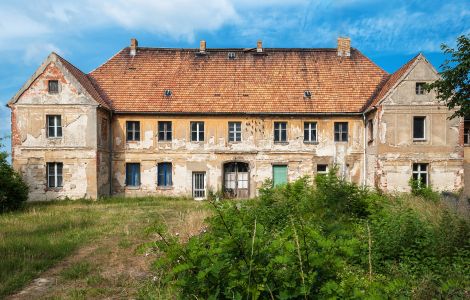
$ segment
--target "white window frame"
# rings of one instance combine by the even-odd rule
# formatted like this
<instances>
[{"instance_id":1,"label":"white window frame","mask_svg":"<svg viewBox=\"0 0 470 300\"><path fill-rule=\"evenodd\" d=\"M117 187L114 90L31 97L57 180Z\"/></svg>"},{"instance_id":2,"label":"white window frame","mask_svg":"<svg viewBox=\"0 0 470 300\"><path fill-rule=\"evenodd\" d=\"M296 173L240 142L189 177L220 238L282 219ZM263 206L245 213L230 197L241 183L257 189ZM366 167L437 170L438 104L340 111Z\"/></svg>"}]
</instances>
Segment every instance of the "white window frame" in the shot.
<instances>
[{"instance_id":1,"label":"white window frame","mask_svg":"<svg viewBox=\"0 0 470 300\"><path fill-rule=\"evenodd\" d=\"M205 125L203 121L191 121L190 124L190 138L191 142L203 142L205 139ZM193 133L196 133L196 138L194 141L193 137ZM194 131L193 128L194 123L196 125L196 129ZM200 135L202 132L202 138L201 140ZM202 126L202 131L201 128L201 124Z\"/></svg>"},{"instance_id":2,"label":"white window frame","mask_svg":"<svg viewBox=\"0 0 470 300\"><path fill-rule=\"evenodd\" d=\"M304 123L304 143L315 143L318 141L318 137L317 122L313 121L308 121ZM313 140L311 139L312 133L313 130L315 133L315 139ZM308 132L308 138L306 141L305 137L305 133L306 129ZM305 127L308 123L308 128Z\"/></svg>"},{"instance_id":3,"label":"white window frame","mask_svg":"<svg viewBox=\"0 0 470 300\"><path fill-rule=\"evenodd\" d=\"M349 140L349 122L344 122L340 121L342 122L334 122L334 142L348 142ZM346 133L346 140L343 139L343 133ZM346 130L344 130L343 125L346 124ZM337 133L338 135L338 139L337 141L335 137ZM336 126L338 123L338 130L336 130Z\"/></svg>"},{"instance_id":4,"label":"white window frame","mask_svg":"<svg viewBox=\"0 0 470 300\"><path fill-rule=\"evenodd\" d=\"M415 175L416 173L417 177L417 179L420 183L421 181L422 174L426 174L426 180L425 185L428 186L429 186L429 164L425 163L413 163L412 166L412 174ZM414 167L416 165L417 165L417 169L415 172ZM425 171L422 170L422 166L425 166ZM414 179L414 176L413 177Z\"/></svg>"},{"instance_id":5,"label":"white window frame","mask_svg":"<svg viewBox=\"0 0 470 300\"><path fill-rule=\"evenodd\" d=\"M426 91L424 87L424 85L427 83L423 82L416 82L415 87L415 91L416 95L424 95Z\"/></svg>"},{"instance_id":6,"label":"white window frame","mask_svg":"<svg viewBox=\"0 0 470 300\"><path fill-rule=\"evenodd\" d=\"M228 141L231 142L241 142L242 140L242 126L241 122L237 121L231 121L229 122L228 123ZM231 139L231 134L233 135L233 139ZM239 128L236 127L240 126L239 127Z\"/></svg>"},{"instance_id":7,"label":"white window frame","mask_svg":"<svg viewBox=\"0 0 470 300\"><path fill-rule=\"evenodd\" d=\"M273 139L275 143L287 143L288 141L288 122L284 121L275 121L273 125L274 130L273 135ZM282 133L285 132L285 140L282 139ZM276 140L276 131L278 131L278 140ZM281 128L283 127L284 124L285 126L285 128ZM278 128L276 127L277 125L278 127Z\"/></svg>"},{"instance_id":8,"label":"white window frame","mask_svg":"<svg viewBox=\"0 0 470 300\"><path fill-rule=\"evenodd\" d=\"M47 134L48 138L61 138L63 133L62 126L61 115L46 115L47 129ZM50 128L53 128L53 135L50 135ZM52 119L54 124L51 125L50 119L51 120ZM59 122L57 121L60 121L60 127L58 124ZM59 127L60 129L60 136L59 133Z\"/></svg>"},{"instance_id":9,"label":"white window frame","mask_svg":"<svg viewBox=\"0 0 470 300\"><path fill-rule=\"evenodd\" d=\"M413 116L412 124L412 133L413 141L425 141L426 139L426 132L427 128L426 125L427 121L427 117L425 116ZM415 118L422 118L423 120L423 137L421 138L416 138L414 135L415 131L414 126Z\"/></svg>"},{"instance_id":10,"label":"white window frame","mask_svg":"<svg viewBox=\"0 0 470 300\"><path fill-rule=\"evenodd\" d=\"M140 129L140 121L128 120L126 122L126 142L135 142L140 141L141 136L140 135L141 130ZM132 137L130 140L128 137L129 131L132 135ZM128 124L132 124L131 128L129 128ZM139 138L136 138L137 133L139 134ZM139 128L137 129L136 130L137 125L136 127L137 123Z\"/></svg>"},{"instance_id":11,"label":"white window frame","mask_svg":"<svg viewBox=\"0 0 470 300\"><path fill-rule=\"evenodd\" d=\"M193 191L193 198L196 200L200 200L205 199L207 194L206 187L206 172L202 171L203 172L194 172L192 173ZM204 185L202 186L204 187L200 188L200 184Z\"/></svg>"},{"instance_id":12,"label":"white window frame","mask_svg":"<svg viewBox=\"0 0 470 300\"><path fill-rule=\"evenodd\" d=\"M173 131L172 133L173 126L172 121L158 121L157 127L158 135L158 141L165 142L171 142L173 138ZM160 134L163 134L163 139L160 139ZM160 126L161 124L163 128L161 130ZM168 133L170 136L169 140L168 138Z\"/></svg>"},{"instance_id":13,"label":"white window frame","mask_svg":"<svg viewBox=\"0 0 470 300\"><path fill-rule=\"evenodd\" d=\"M63 163L57 162L49 162L46 164L47 172L47 187L51 189L63 188ZM51 184L51 176L53 179L52 186ZM52 167L53 172L51 175L51 165ZM60 175L59 172L59 165L60 167ZM60 178L60 186L59 183L59 176Z\"/></svg>"}]
</instances>

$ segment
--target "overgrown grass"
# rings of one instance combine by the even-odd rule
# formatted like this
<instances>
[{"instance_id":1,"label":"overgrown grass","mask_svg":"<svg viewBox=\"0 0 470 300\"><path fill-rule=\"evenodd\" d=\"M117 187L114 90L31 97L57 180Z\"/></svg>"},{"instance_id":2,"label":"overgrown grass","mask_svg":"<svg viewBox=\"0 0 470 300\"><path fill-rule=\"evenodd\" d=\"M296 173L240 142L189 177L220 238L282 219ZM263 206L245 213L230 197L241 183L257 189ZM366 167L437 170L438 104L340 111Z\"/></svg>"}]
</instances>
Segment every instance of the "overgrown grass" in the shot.
<instances>
[{"instance_id":1,"label":"overgrown grass","mask_svg":"<svg viewBox=\"0 0 470 300\"><path fill-rule=\"evenodd\" d=\"M106 234L114 233L122 237L118 247L129 247L128 235L130 230L125 225L130 222L152 223L155 219L178 219L181 213L203 204L186 199L163 197L124 198L112 197L96 201L84 200L73 201L69 200L27 204L24 210L0 215L0 299L16 291L56 263L69 255L83 245L92 241L99 241L100 237ZM91 265L87 261L70 266L61 273L61 277L68 280L87 278L91 270ZM86 291L78 289L70 291L70 298L81 298ZM97 283L99 279L96 274L89 279L90 283Z\"/></svg>"}]
</instances>

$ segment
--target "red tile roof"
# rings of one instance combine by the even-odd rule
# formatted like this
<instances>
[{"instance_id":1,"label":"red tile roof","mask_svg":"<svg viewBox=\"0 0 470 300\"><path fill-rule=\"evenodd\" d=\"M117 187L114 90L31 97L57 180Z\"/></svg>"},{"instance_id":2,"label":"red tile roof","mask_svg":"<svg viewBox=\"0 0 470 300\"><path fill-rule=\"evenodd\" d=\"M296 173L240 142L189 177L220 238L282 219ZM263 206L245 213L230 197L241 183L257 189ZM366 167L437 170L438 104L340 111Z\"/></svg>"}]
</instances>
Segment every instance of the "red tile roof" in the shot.
<instances>
[{"instance_id":1,"label":"red tile roof","mask_svg":"<svg viewBox=\"0 0 470 300\"><path fill-rule=\"evenodd\" d=\"M361 112L366 104L371 102L379 86L390 76L357 50L351 49L351 57L338 57L336 49L264 49L264 54L257 54L255 49L208 49L205 55L199 55L199 49L176 49L138 48L136 56L129 55L129 48L125 48L88 75L102 91L116 112L200 113L348 113ZM228 52L234 52L237 56L233 60L228 58ZM169 98L163 94L166 89L173 91ZM311 98L303 98L306 90L311 91Z\"/></svg>"}]
</instances>

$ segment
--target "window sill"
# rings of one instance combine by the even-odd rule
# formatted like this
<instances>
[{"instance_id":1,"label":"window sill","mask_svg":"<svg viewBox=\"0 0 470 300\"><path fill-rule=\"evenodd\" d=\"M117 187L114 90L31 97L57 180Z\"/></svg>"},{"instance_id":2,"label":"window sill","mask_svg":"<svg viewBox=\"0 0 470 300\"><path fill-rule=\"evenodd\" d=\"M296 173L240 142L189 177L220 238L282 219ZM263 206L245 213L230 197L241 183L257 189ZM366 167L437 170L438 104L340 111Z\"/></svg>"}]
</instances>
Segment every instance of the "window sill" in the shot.
<instances>
[{"instance_id":1,"label":"window sill","mask_svg":"<svg viewBox=\"0 0 470 300\"><path fill-rule=\"evenodd\" d=\"M336 143L348 143L348 141L333 141Z\"/></svg>"},{"instance_id":2,"label":"window sill","mask_svg":"<svg viewBox=\"0 0 470 300\"><path fill-rule=\"evenodd\" d=\"M60 192L64 190L64 188L62 187L49 187L45 190L47 191L54 192Z\"/></svg>"},{"instance_id":3,"label":"window sill","mask_svg":"<svg viewBox=\"0 0 470 300\"><path fill-rule=\"evenodd\" d=\"M62 136L58 137L48 137L50 136L46 137L51 140L58 140L62 139Z\"/></svg>"},{"instance_id":4,"label":"window sill","mask_svg":"<svg viewBox=\"0 0 470 300\"><path fill-rule=\"evenodd\" d=\"M173 186L158 186L157 185L156 190L173 190Z\"/></svg>"},{"instance_id":5,"label":"window sill","mask_svg":"<svg viewBox=\"0 0 470 300\"><path fill-rule=\"evenodd\" d=\"M126 186L125 189L128 190L139 190L141 188L140 185L138 186Z\"/></svg>"},{"instance_id":6,"label":"window sill","mask_svg":"<svg viewBox=\"0 0 470 300\"><path fill-rule=\"evenodd\" d=\"M317 141L305 141L302 143L306 144L311 145L317 145L320 143Z\"/></svg>"},{"instance_id":7,"label":"window sill","mask_svg":"<svg viewBox=\"0 0 470 300\"><path fill-rule=\"evenodd\" d=\"M139 140L126 140L126 144L135 144L141 141Z\"/></svg>"},{"instance_id":8,"label":"window sill","mask_svg":"<svg viewBox=\"0 0 470 300\"><path fill-rule=\"evenodd\" d=\"M464 147L470 147L470 144L464 144Z\"/></svg>"},{"instance_id":9,"label":"window sill","mask_svg":"<svg viewBox=\"0 0 470 300\"><path fill-rule=\"evenodd\" d=\"M425 139L413 139L413 142L421 143L422 142L427 142L427 140Z\"/></svg>"},{"instance_id":10,"label":"window sill","mask_svg":"<svg viewBox=\"0 0 470 300\"><path fill-rule=\"evenodd\" d=\"M274 141L274 144L279 145L287 145L290 143L286 141Z\"/></svg>"},{"instance_id":11,"label":"window sill","mask_svg":"<svg viewBox=\"0 0 470 300\"><path fill-rule=\"evenodd\" d=\"M172 140L158 140L158 143L161 144L171 144L172 142Z\"/></svg>"},{"instance_id":12,"label":"window sill","mask_svg":"<svg viewBox=\"0 0 470 300\"><path fill-rule=\"evenodd\" d=\"M228 141L229 144L238 144L242 143L242 141Z\"/></svg>"},{"instance_id":13,"label":"window sill","mask_svg":"<svg viewBox=\"0 0 470 300\"><path fill-rule=\"evenodd\" d=\"M200 145L204 144L204 141L189 141L193 144L202 144Z\"/></svg>"}]
</instances>

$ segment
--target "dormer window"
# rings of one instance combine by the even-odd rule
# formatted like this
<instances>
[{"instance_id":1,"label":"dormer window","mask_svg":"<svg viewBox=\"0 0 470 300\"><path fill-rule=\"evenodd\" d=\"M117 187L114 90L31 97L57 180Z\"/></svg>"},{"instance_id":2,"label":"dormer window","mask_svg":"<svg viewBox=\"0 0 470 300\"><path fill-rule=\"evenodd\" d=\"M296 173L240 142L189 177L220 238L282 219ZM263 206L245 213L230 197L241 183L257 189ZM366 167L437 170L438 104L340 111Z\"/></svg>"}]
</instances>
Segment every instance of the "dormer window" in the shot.
<instances>
[{"instance_id":1,"label":"dormer window","mask_svg":"<svg viewBox=\"0 0 470 300\"><path fill-rule=\"evenodd\" d=\"M164 92L164 94L167 98L168 97L172 96L172 90L168 89L167 88Z\"/></svg>"},{"instance_id":2,"label":"dormer window","mask_svg":"<svg viewBox=\"0 0 470 300\"><path fill-rule=\"evenodd\" d=\"M58 80L49 80L48 83L48 92L52 94L55 94L59 92L59 87Z\"/></svg>"},{"instance_id":3,"label":"dormer window","mask_svg":"<svg viewBox=\"0 0 470 300\"><path fill-rule=\"evenodd\" d=\"M312 94L311 95L311 91L307 90L305 90L304 93L304 98L311 98Z\"/></svg>"},{"instance_id":4,"label":"dormer window","mask_svg":"<svg viewBox=\"0 0 470 300\"><path fill-rule=\"evenodd\" d=\"M423 95L425 92L425 83L423 82L417 82L416 85L416 95Z\"/></svg>"},{"instance_id":5,"label":"dormer window","mask_svg":"<svg viewBox=\"0 0 470 300\"><path fill-rule=\"evenodd\" d=\"M232 60L236 58L236 56L235 52L229 52L228 54L228 58Z\"/></svg>"}]
</instances>

